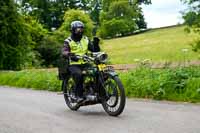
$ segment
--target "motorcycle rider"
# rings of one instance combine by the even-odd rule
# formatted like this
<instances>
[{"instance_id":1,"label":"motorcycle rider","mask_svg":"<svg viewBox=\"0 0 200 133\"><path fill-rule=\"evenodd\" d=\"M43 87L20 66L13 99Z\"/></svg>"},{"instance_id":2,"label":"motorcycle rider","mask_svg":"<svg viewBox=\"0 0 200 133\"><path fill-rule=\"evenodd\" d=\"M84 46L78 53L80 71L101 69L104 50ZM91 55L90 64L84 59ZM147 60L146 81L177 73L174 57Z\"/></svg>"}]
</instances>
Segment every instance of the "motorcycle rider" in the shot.
<instances>
[{"instance_id":1,"label":"motorcycle rider","mask_svg":"<svg viewBox=\"0 0 200 133\"><path fill-rule=\"evenodd\" d=\"M89 51L94 52L99 52L100 50L98 43L99 43L99 39L97 37L95 38L94 39L92 43L87 37L83 35L84 31L84 26L83 22L79 21L74 21L71 23L71 27L70 30L71 34L68 38L64 40L64 45L62 49L62 54L65 58L69 60L69 65L68 69L70 73L73 77L75 81L76 86L75 87L75 98L77 102L80 102L84 100L83 95L83 80L82 71L85 66L85 61L81 59L77 58L76 54L77 55L81 56L88 53Z\"/></svg>"}]
</instances>

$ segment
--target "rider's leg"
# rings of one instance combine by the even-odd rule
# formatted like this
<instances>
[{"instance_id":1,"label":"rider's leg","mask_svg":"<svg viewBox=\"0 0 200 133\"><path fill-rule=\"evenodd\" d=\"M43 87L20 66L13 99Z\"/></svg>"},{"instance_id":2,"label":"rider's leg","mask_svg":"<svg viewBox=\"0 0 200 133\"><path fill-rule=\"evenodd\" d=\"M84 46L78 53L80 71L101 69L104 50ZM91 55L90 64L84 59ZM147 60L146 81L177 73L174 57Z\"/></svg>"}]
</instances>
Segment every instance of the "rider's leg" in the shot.
<instances>
[{"instance_id":1,"label":"rider's leg","mask_svg":"<svg viewBox=\"0 0 200 133\"><path fill-rule=\"evenodd\" d=\"M76 84L75 91L75 95L78 97L83 97L83 78L82 74L81 65L71 65L70 67L69 65L69 70L72 75L74 79Z\"/></svg>"}]
</instances>

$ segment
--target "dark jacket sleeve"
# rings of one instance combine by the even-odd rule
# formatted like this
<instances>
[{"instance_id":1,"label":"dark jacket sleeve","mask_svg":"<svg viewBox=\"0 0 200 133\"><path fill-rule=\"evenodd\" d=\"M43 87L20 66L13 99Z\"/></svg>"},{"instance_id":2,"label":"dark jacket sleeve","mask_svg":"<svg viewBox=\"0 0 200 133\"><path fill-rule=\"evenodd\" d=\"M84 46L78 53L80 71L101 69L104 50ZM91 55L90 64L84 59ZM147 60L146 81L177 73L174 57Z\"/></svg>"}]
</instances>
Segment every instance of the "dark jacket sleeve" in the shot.
<instances>
[{"instance_id":1,"label":"dark jacket sleeve","mask_svg":"<svg viewBox=\"0 0 200 133\"><path fill-rule=\"evenodd\" d=\"M73 61L78 61L79 60L74 53L74 56L71 52L70 54L71 51L69 43L69 41L67 38L64 42L64 45L62 49L62 56L67 59L71 59Z\"/></svg>"},{"instance_id":2,"label":"dark jacket sleeve","mask_svg":"<svg viewBox=\"0 0 200 133\"><path fill-rule=\"evenodd\" d=\"M70 49L69 42L66 40L65 39L64 44L62 50L62 56L65 58L69 58Z\"/></svg>"}]
</instances>

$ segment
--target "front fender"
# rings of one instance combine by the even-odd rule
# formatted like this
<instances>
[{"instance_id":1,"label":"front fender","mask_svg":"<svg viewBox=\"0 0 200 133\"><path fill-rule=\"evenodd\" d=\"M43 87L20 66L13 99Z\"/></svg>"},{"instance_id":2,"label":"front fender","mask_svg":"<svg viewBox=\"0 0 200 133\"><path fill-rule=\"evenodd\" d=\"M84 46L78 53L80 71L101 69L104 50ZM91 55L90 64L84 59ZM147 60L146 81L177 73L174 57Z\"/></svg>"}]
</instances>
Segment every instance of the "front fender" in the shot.
<instances>
[{"instance_id":1,"label":"front fender","mask_svg":"<svg viewBox=\"0 0 200 133\"><path fill-rule=\"evenodd\" d=\"M118 74L114 71L110 71L105 73L108 74L106 75L113 77L118 76Z\"/></svg>"}]
</instances>

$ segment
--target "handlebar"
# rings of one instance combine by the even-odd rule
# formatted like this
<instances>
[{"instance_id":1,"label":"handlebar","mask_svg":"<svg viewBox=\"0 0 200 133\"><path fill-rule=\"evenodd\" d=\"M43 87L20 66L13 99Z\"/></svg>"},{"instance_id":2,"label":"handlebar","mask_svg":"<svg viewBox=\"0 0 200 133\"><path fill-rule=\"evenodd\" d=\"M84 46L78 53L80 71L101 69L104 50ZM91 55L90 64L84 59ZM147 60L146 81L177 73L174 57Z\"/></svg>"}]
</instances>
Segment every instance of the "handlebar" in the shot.
<instances>
[{"instance_id":1,"label":"handlebar","mask_svg":"<svg viewBox=\"0 0 200 133\"><path fill-rule=\"evenodd\" d=\"M94 52L94 54L93 52L91 56L85 55L79 56L81 55L76 55L72 53L68 54L71 56L74 56L79 59L81 59L87 62L104 62L105 63L107 59L108 56L107 55L105 52Z\"/></svg>"},{"instance_id":2,"label":"handlebar","mask_svg":"<svg viewBox=\"0 0 200 133\"><path fill-rule=\"evenodd\" d=\"M74 55L79 59L81 59L87 62L95 61L95 58L91 57L87 55L79 56L81 55Z\"/></svg>"}]
</instances>

